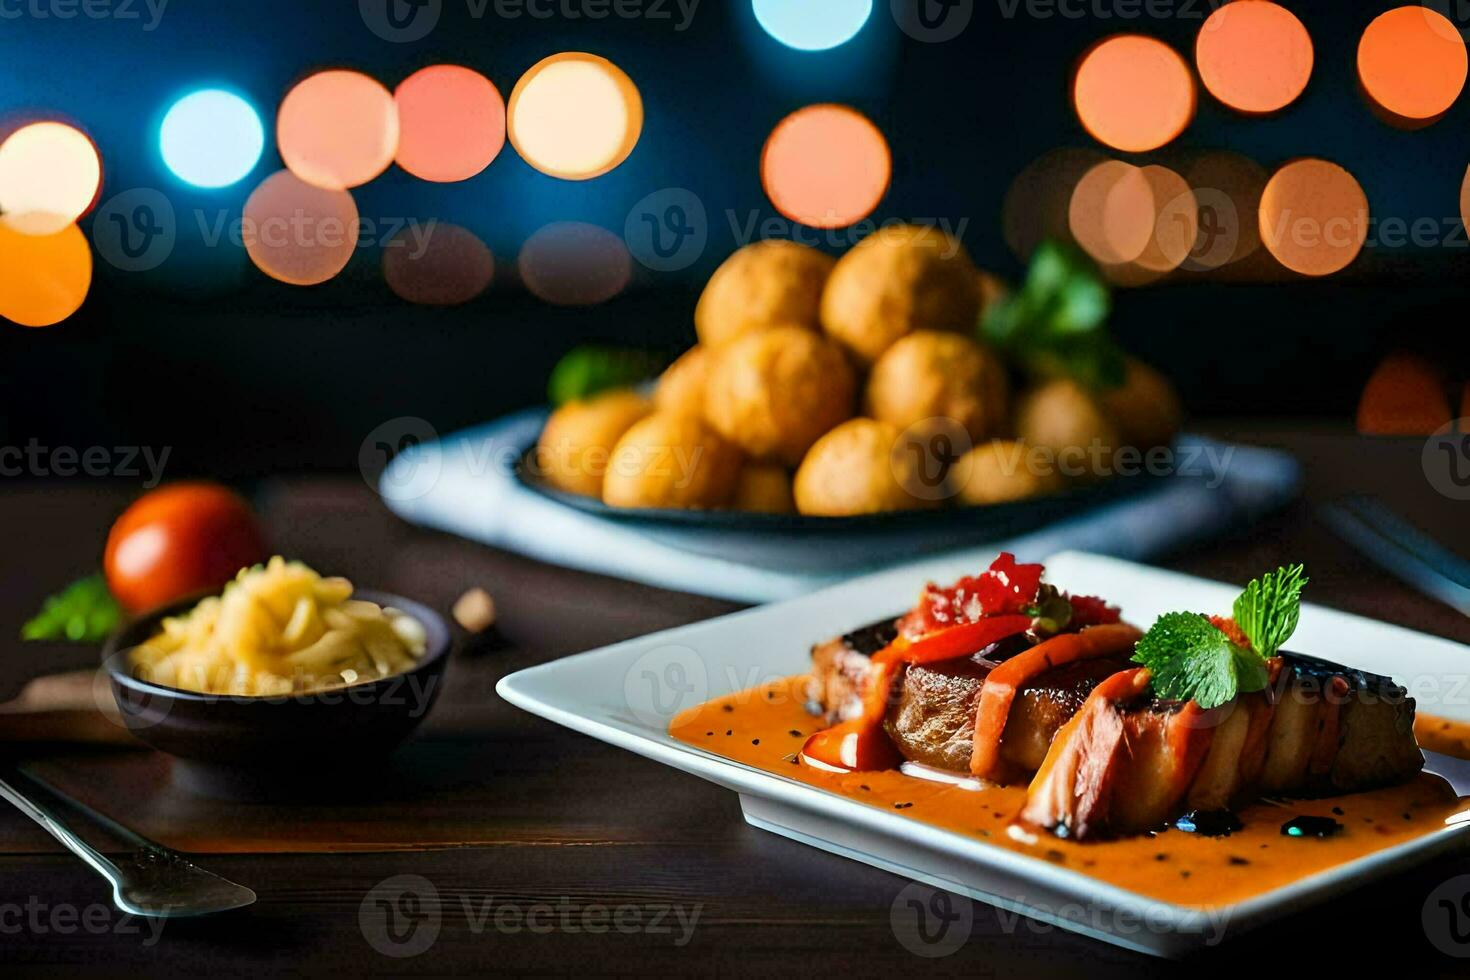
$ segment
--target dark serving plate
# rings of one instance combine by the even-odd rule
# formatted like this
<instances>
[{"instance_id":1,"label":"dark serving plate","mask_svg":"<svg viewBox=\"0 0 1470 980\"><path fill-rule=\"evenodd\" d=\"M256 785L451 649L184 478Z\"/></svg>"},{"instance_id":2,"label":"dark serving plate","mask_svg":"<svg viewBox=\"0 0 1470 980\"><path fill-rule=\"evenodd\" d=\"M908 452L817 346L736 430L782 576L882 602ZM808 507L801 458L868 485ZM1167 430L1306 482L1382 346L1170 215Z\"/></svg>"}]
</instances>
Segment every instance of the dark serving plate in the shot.
<instances>
[{"instance_id":1,"label":"dark serving plate","mask_svg":"<svg viewBox=\"0 0 1470 980\"><path fill-rule=\"evenodd\" d=\"M103 662L115 699L130 732L141 741L174 757L174 778L187 789L204 795L237 799L310 797L372 787L392 750L417 727L438 699L451 647L451 634L445 620L426 606L398 596L361 589L353 596L395 608L422 623L428 639L424 655L410 671L375 681L325 691L285 696L251 697L207 694L168 687L136 678L129 662L131 649L155 633L161 619L188 611L200 597L175 603L126 624L103 646Z\"/></svg>"},{"instance_id":2,"label":"dark serving plate","mask_svg":"<svg viewBox=\"0 0 1470 980\"><path fill-rule=\"evenodd\" d=\"M809 536L814 537L888 536L892 534L963 531L965 539L999 539L1019 535L1103 504L1160 489L1168 477L1146 473L1116 477L1099 483L1075 487L1057 494L1001 504L893 512L847 517L769 514L724 510L697 510L612 507L595 498L569 493L553 487L537 476L528 463L535 443L523 449L514 469L519 484L548 499L593 516L652 529L737 533L741 535Z\"/></svg>"}]
</instances>

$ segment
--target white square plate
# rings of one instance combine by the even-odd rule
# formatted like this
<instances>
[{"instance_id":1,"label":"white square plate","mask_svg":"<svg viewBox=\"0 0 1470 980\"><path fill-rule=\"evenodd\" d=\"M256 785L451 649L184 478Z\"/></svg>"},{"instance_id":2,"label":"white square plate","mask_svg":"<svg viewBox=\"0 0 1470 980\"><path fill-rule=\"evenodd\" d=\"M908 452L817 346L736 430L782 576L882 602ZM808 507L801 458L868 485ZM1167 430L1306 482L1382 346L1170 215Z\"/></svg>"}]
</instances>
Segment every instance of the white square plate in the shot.
<instances>
[{"instance_id":1,"label":"white square plate","mask_svg":"<svg viewBox=\"0 0 1470 980\"><path fill-rule=\"evenodd\" d=\"M930 826L729 760L671 739L666 728L675 714L698 703L808 669L811 644L909 607L925 580L949 581L989 564L994 552L978 551L896 569L794 599L636 639L519 672L503 678L496 690L512 704L580 732L705 778L739 793L747 822L807 844L1115 944L1157 955L1178 955L1315 903L1463 843L1467 825L1449 827L1306 878L1243 902L1206 910L1165 903L1099 881L1079 872ZM1305 605L1292 648L1397 679L1418 700L1419 708L1444 717L1470 721L1465 685L1470 647L1337 611ZM1102 595L1122 607L1128 620L1143 624L1172 609L1226 609L1240 588L1109 558L1069 552L1046 559L1048 582L1075 593Z\"/></svg>"}]
</instances>

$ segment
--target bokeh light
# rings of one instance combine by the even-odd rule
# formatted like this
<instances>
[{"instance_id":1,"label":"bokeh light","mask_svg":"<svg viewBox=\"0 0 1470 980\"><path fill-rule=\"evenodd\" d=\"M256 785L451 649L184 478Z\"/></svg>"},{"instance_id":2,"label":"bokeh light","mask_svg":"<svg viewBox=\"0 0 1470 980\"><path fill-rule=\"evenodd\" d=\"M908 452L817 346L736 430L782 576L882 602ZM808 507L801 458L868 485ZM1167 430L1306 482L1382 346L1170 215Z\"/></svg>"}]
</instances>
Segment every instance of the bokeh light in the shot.
<instances>
[{"instance_id":1,"label":"bokeh light","mask_svg":"<svg viewBox=\"0 0 1470 980\"><path fill-rule=\"evenodd\" d=\"M24 126L11 133L0 145L0 222L17 231L38 236L51 236L63 231L91 208L99 196L102 177L101 161L95 144L83 133L71 126L53 120Z\"/></svg>"},{"instance_id":2,"label":"bokeh light","mask_svg":"<svg viewBox=\"0 0 1470 980\"><path fill-rule=\"evenodd\" d=\"M1118 266L1107 266L1105 271L1111 281L1121 286L1140 286L1159 279L1180 268L1188 258L1195 246L1199 229L1199 210L1196 196L1184 177L1168 167L1152 164L1139 169L1151 192L1150 229L1144 248L1133 260Z\"/></svg>"},{"instance_id":3,"label":"bokeh light","mask_svg":"<svg viewBox=\"0 0 1470 980\"><path fill-rule=\"evenodd\" d=\"M361 185L380 175L394 159L399 139L398 113L392 94L378 82L359 72L331 70L313 74L296 85L286 96L277 116L277 140L282 158L289 169L305 182L330 190L342 190Z\"/></svg>"},{"instance_id":4,"label":"bokeh light","mask_svg":"<svg viewBox=\"0 0 1470 980\"><path fill-rule=\"evenodd\" d=\"M1450 19L1426 6L1412 5L1387 11L1371 22L1365 30L1357 51L1357 69L1362 88L1369 99L1389 120L1412 128L1433 123L1447 111L1461 93L1467 78L1467 54L1464 40Z\"/></svg>"},{"instance_id":5,"label":"bokeh light","mask_svg":"<svg viewBox=\"0 0 1470 980\"><path fill-rule=\"evenodd\" d=\"M473 233L460 226L438 221L403 230L384 245L383 272L390 289L403 300L420 305L449 306L466 303L480 295L490 285L494 275L495 261L488 247Z\"/></svg>"},{"instance_id":6,"label":"bokeh light","mask_svg":"<svg viewBox=\"0 0 1470 980\"><path fill-rule=\"evenodd\" d=\"M314 285L332 279L345 267L356 249L359 232L359 213L351 194L344 190L329 190L303 181L291 171L282 170L265 179L248 198L244 208L242 235L248 255L258 268L272 278L293 285Z\"/></svg>"},{"instance_id":7,"label":"bokeh light","mask_svg":"<svg viewBox=\"0 0 1470 980\"><path fill-rule=\"evenodd\" d=\"M1146 152L1157 148L1177 138L1193 118L1196 103L1193 77L1183 58L1163 41L1141 35L1123 34L1104 39L1087 52L1080 63L1073 82L1073 103L1083 127L1098 141L1124 152Z\"/></svg>"},{"instance_id":8,"label":"bokeh light","mask_svg":"<svg viewBox=\"0 0 1470 980\"><path fill-rule=\"evenodd\" d=\"M1256 253L1260 247L1259 204L1269 175L1261 165L1237 152L1213 150L1204 152L1195 157L1184 167L1183 176L1193 190L1198 206L1198 229L1196 243L1183 267L1195 271L1210 271L1238 262Z\"/></svg>"},{"instance_id":9,"label":"bokeh light","mask_svg":"<svg viewBox=\"0 0 1470 980\"><path fill-rule=\"evenodd\" d=\"M580 52L566 52L547 58L528 70L513 89L507 110L509 138L526 163L550 176L571 180L586 180L606 174L624 162L636 147L643 126L643 104L635 84L620 68L603 58Z\"/></svg>"},{"instance_id":10,"label":"bokeh light","mask_svg":"<svg viewBox=\"0 0 1470 980\"><path fill-rule=\"evenodd\" d=\"M1008 246L1019 259L1026 261L1044 239L1070 239L1070 209L1074 189L1083 176L1107 158L1095 149L1063 147L1049 151L1029 164L1012 180L1003 202L1002 211L1003 233Z\"/></svg>"},{"instance_id":11,"label":"bokeh light","mask_svg":"<svg viewBox=\"0 0 1470 980\"><path fill-rule=\"evenodd\" d=\"M1202 83L1212 95L1226 105L1241 112L1257 114L1275 112L1294 101L1305 88L1313 70L1314 54L1311 38L1301 21L1288 9L1268 0L1237 0L1219 7L1207 18L1197 38L1195 56Z\"/></svg>"},{"instance_id":12,"label":"bokeh light","mask_svg":"<svg viewBox=\"0 0 1470 980\"><path fill-rule=\"evenodd\" d=\"M538 230L523 245L518 261L520 277L528 290L546 302L562 306L590 306L605 302L615 297L627 287L632 275L632 258L622 239L603 228L580 222L557 222Z\"/></svg>"},{"instance_id":13,"label":"bokeh light","mask_svg":"<svg viewBox=\"0 0 1470 980\"><path fill-rule=\"evenodd\" d=\"M1462 181L1459 199L1459 212L1466 228L1470 230L1470 167L1468 167Z\"/></svg>"},{"instance_id":14,"label":"bokeh light","mask_svg":"<svg viewBox=\"0 0 1470 980\"><path fill-rule=\"evenodd\" d=\"M804 51L819 51L831 49L847 42L861 30L872 13L874 0L753 0L754 13L759 23L772 37L791 48Z\"/></svg>"},{"instance_id":15,"label":"bokeh light","mask_svg":"<svg viewBox=\"0 0 1470 980\"><path fill-rule=\"evenodd\" d=\"M470 69L454 65L436 65L419 70L399 85L394 94L399 116L400 133L396 161L405 170L422 179L435 182L453 182L466 180L485 170L501 151L506 139L506 107L500 92L486 77Z\"/></svg>"},{"instance_id":16,"label":"bokeh light","mask_svg":"<svg viewBox=\"0 0 1470 980\"><path fill-rule=\"evenodd\" d=\"M1446 394L1446 379L1442 371L1432 362L1416 354L1396 352L1384 358L1367 381L1360 398L1357 414L1357 430L1364 435L1383 435L1429 436L1451 421L1451 406Z\"/></svg>"},{"instance_id":17,"label":"bokeh light","mask_svg":"<svg viewBox=\"0 0 1470 980\"><path fill-rule=\"evenodd\" d=\"M1135 166L1118 160L1106 160L1091 167L1074 186L1069 207L1069 231L1078 244L1097 261L1108 278L1117 285L1138 286L1160 278L1180 267L1193 249L1198 233L1198 209L1196 199L1186 180L1175 171L1160 165Z\"/></svg>"},{"instance_id":18,"label":"bokeh light","mask_svg":"<svg viewBox=\"0 0 1470 980\"><path fill-rule=\"evenodd\" d=\"M787 218L813 228L839 228L848 226L872 214L888 189L892 172L892 159L888 143L876 126L862 114L845 106L824 104L805 107L782 120L769 136L762 155L761 174L764 188L773 205Z\"/></svg>"},{"instance_id":19,"label":"bokeh light","mask_svg":"<svg viewBox=\"0 0 1470 980\"><path fill-rule=\"evenodd\" d=\"M58 323L75 313L86 299L92 279L93 261L89 247L81 231L74 224L49 235L27 234L0 222L0 296L0 316L26 327L44 327Z\"/></svg>"},{"instance_id":20,"label":"bokeh light","mask_svg":"<svg viewBox=\"0 0 1470 980\"><path fill-rule=\"evenodd\" d=\"M256 167L264 148L264 129L259 116L249 103L234 93L218 89L207 89L194 92L177 101L167 112L160 129L160 148L165 163L174 174L187 183L204 188L220 188L232 185L245 178Z\"/></svg>"},{"instance_id":21,"label":"bokeh light","mask_svg":"<svg viewBox=\"0 0 1470 980\"><path fill-rule=\"evenodd\" d=\"M1366 239L1369 215L1367 198L1357 180L1343 167L1322 159L1306 158L1289 162L1274 173L1263 191L1259 208L1260 237L1272 255L1288 269L1309 276L1323 276L1342 270L1358 256Z\"/></svg>"},{"instance_id":22,"label":"bokeh light","mask_svg":"<svg viewBox=\"0 0 1470 980\"><path fill-rule=\"evenodd\" d=\"M1141 168L1116 160L1108 160L1090 169L1077 184L1073 192L1069 212L1070 230L1077 243L1097 261L1105 265L1126 263L1140 257L1152 236L1155 217L1155 203L1152 189Z\"/></svg>"}]
</instances>

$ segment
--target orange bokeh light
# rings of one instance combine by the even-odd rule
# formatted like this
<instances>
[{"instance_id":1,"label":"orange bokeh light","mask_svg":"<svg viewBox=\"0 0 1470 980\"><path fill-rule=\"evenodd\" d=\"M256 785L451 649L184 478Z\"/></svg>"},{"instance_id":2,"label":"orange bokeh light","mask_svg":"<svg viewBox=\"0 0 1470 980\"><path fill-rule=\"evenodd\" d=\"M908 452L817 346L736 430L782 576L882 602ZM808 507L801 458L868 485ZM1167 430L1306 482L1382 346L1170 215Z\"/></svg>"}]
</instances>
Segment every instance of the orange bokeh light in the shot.
<instances>
[{"instance_id":1,"label":"orange bokeh light","mask_svg":"<svg viewBox=\"0 0 1470 980\"><path fill-rule=\"evenodd\" d=\"M1259 229L1262 242L1276 259L1289 269L1307 276L1323 276L1342 270L1357 257L1367 237L1369 213L1367 198L1357 180L1346 169L1323 159L1307 158L1288 163L1272 175L1263 191L1259 208Z\"/></svg>"},{"instance_id":2,"label":"orange bokeh light","mask_svg":"<svg viewBox=\"0 0 1470 980\"><path fill-rule=\"evenodd\" d=\"M60 322L75 313L86 299L92 279L93 259L84 235L75 225L68 225L62 231L47 235L28 234L0 223L0 286L0 316L26 327L44 327Z\"/></svg>"},{"instance_id":3,"label":"orange bokeh light","mask_svg":"<svg viewBox=\"0 0 1470 980\"><path fill-rule=\"evenodd\" d=\"M1253 160L1232 152L1215 150L1201 153L1185 167L1183 175L1193 191L1198 205L1198 227L1196 243L1184 265L1188 269L1199 271L1218 269L1246 258L1260 249L1259 205L1262 193L1269 177L1264 168Z\"/></svg>"},{"instance_id":4,"label":"orange bokeh light","mask_svg":"<svg viewBox=\"0 0 1470 980\"><path fill-rule=\"evenodd\" d=\"M550 176L571 180L587 180L606 174L622 164L632 153L641 135L644 117L643 102L636 86L625 72L606 59L584 52L565 52L545 59L529 69L512 90L507 109L509 138L519 154L533 167Z\"/></svg>"},{"instance_id":5,"label":"orange bokeh light","mask_svg":"<svg viewBox=\"0 0 1470 980\"><path fill-rule=\"evenodd\" d=\"M1074 107L1083 126L1098 141L1125 152L1146 152L1167 144L1181 134L1193 117L1196 102L1194 80L1183 58L1164 42L1143 35L1121 34L1102 40L1085 54L1077 69L1072 88Z\"/></svg>"},{"instance_id":6,"label":"orange bokeh light","mask_svg":"<svg viewBox=\"0 0 1470 980\"><path fill-rule=\"evenodd\" d=\"M1026 261L1042 241L1051 238L1064 239L1070 235L1069 213L1074 189L1083 176L1107 158L1095 149L1063 147L1049 151L1031 162L1012 180L1002 205L1002 228L1007 245L1018 258Z\"/></svg>"},{"instance_id":7,"label":"orange bokeh light","mask_svg":"<svg viewBox=\"0 0 1470 980\"><path fill-rule=\"evenodd\" d=\"M47 236L61 232L87 212L99 198L102 176L101 162L95 144L79 130L59 122L39 122L19 128L0 143L0 222L27 234Z\"/></svg>"},{"instance_id":8,"label":"orange bokeh light","mask_svg":"<svg viewBox=\"0 0 1470 980\"><path fill-rule=\"evenodd\" d=\"M448 306L466 303L480 295L490 284L494 276L495 260L488 247L473 233L462 227L442 222L434 222L423 227L422 237L405 230L384 245L383 272L390 289L403 300L421 305Z\"/></svg>"},{"instance_id":9,"label":"orange bokeh light","mask_svg":"<svg viewBox=\"0 0 1470 980\"><path fill-rule=\"evenodd\" d=\"M305 182L330 190L342 190L364 184L381 174L393 160L399 143L398 110L392 94L378 82L359 72L331 70L313 74L296 85L286 96L277 116L277 139L282 159L290 170Z\"/></svg>"},{"instance_id":10,"label":"orange bokeh light","mask_svg":"<svg viewBox=\"0 0 1470 980\"><path fill-rule=\"evenodd\" d=\"M1396 352L1383 359L1371 375L1361 395L1357 413L1357 430L1364 435L1388 435L1429 436L1451 421L1451 408L1446 392L1446 377L1436 365L1418 355Z\"/></svg>"},{"instance_id":11,"label":"orange bokeh light","mask_svg":"<svg viewBox=\"0 0 1470 980\"><path fill-rule=\"evenodd\" d=\"M506 140L506 113L504 100L494 85L482 75L470 69L453 65L436 65L419 70L400 84L393 95L398 109L400 132L396 161L405 170L422 179L434 182L454 182L469 179L484 170L500 152Z\"/></svg>"},{"instance_id":12,"label":"orange bokeh light","mask_svg":"<svg viewBox=\"0 0 1470 980\"><path fill-rule=\"evenodd\" d=\"M1152 188L1142 169L1122 161L1108 160L1092 168L1077 184L1073 192L1069 212L1070 229L1078 244L1101 264L1130 263L1141 255L1153 234L1155 203Z\"/></svg>"},{"instance_id":13,"label":"orange bokeh light","mask_svg":"<svg viewBox=\"0 0 1470 980\"><path fill-rule=\"evenodd\" d=\"M892 175L892 157L887 141L877 127L862 114L844 105L822 104L800 109L779 122L767 140L762 156L761 175L766 194L778 211L789 219L817 229L847 227L871 215L887 191Z\"/></svg>"},{"instance_id":14,"label":"orange bokeh light","mask_svg":"<svg viewBox=\"0 0 1470 980\"><path fill-rule=\"evenodd\" d=\"M1098 261L1109 279L1120 285L1142 285L1177 269L1189 255L1198 235L1198 210L1195 197L1184 177L1159 164L1140 167L1111 159L1095 166L1076 183L1069 211L1069 227L1078 244Z\"/></svg>"},{"instance_id":15,"label":"orange bokeh light","mask_svg":"<svg viewBox=\"0 0 1470 980\"><path fill-rule=\"evenodd\" d=\"M1466 228L1470 230L1470 168L1468 166L1461 186L1459 199L1460 215Z\"/></svg>"},{"instance_id":16,"label":"orange bokeh light","mask_svg":"<svg viewBox=\"0 0 1470 980\"><path fill-rule=\"evenodd\" d=\"M1235 0L1216 9L1204 23L1196 40L1196 61L1203 86L1225 105L1245 113L1270 113L1287 106L1303 92L1312 73L1314 58L1312 41L1304 25L1291 11L1269 0Z\"/></svg>"},{"instance_id":17,"label":"orange bokeh light","mask_svg":"<svg viewBox=\"0 0 1470 980\"><path fill-rule=\"evenodd\" d=\"M608 301L623 291L631 280L632 258L621 238L602 228L581 222L559 222L548 225L534 233L523 245L518 260L518 268L522 281L529 291L546 302L563 306L590 306Z\"/></svg>"},{"instance_id":18,"label":"orange bokeh light","mask_svg":"<svg viewBox=\"0 0 1470 980\"><path fill-rule=\"evenodd\" d=\"M307 183L285 169L270 176L255 189L246 202L243 215L242 236L250 259L268 276L292 285L314 285L332 279L345 267L356 249L359 233L359 213L351 194L344 190L329 190Z\"/></svg>"},{"instance_id":19,"label":"orange bokeh light","mask_svg":"<svg viewBox=\"0 0 1470 980\"><path fill-rule=\"evenodd\" d=\"M1460 95L1468 75L1466 44L1453 23L1443 15L1420 4L1391 9L1371 22L1360 40L1357 55L1357 70L1363 90L1376 107L1392 121L1410 127L1426 125L1440 118Z\"/></svg>"}]
</instances>

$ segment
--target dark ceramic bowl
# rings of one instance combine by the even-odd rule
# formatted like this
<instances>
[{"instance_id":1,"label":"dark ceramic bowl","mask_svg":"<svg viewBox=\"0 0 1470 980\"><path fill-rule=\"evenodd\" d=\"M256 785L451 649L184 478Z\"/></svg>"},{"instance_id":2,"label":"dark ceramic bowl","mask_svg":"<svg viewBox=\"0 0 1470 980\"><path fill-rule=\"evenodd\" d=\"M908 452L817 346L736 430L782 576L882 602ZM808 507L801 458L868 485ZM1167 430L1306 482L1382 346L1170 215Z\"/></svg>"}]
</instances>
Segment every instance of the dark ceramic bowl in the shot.
<instances>
[{"instance_id":1,"label":"dark ceramic bowl","mask_svg":"<svg viewBox=\"0 0 1470 980\"><path fill-rule=\"evenodd\" d=\"M344 787L384 769L386 758L422 721L438 698L451 646L451 634L443 618L422 604L388 594L360 590L354 596L397 609L423 624L427 637L426 653L409 672L339 689L294 695L250 697L206 694L172 688L137 679L129 662L131 650L156 632L161 619L189 611L198 599L182 601L141 617L119 629L104 646L103 660L116 701L129 730L141 741L174 757L174 779L193 792L226 798L253 799L340 794Z\"/></svg>"}]
</instances>

